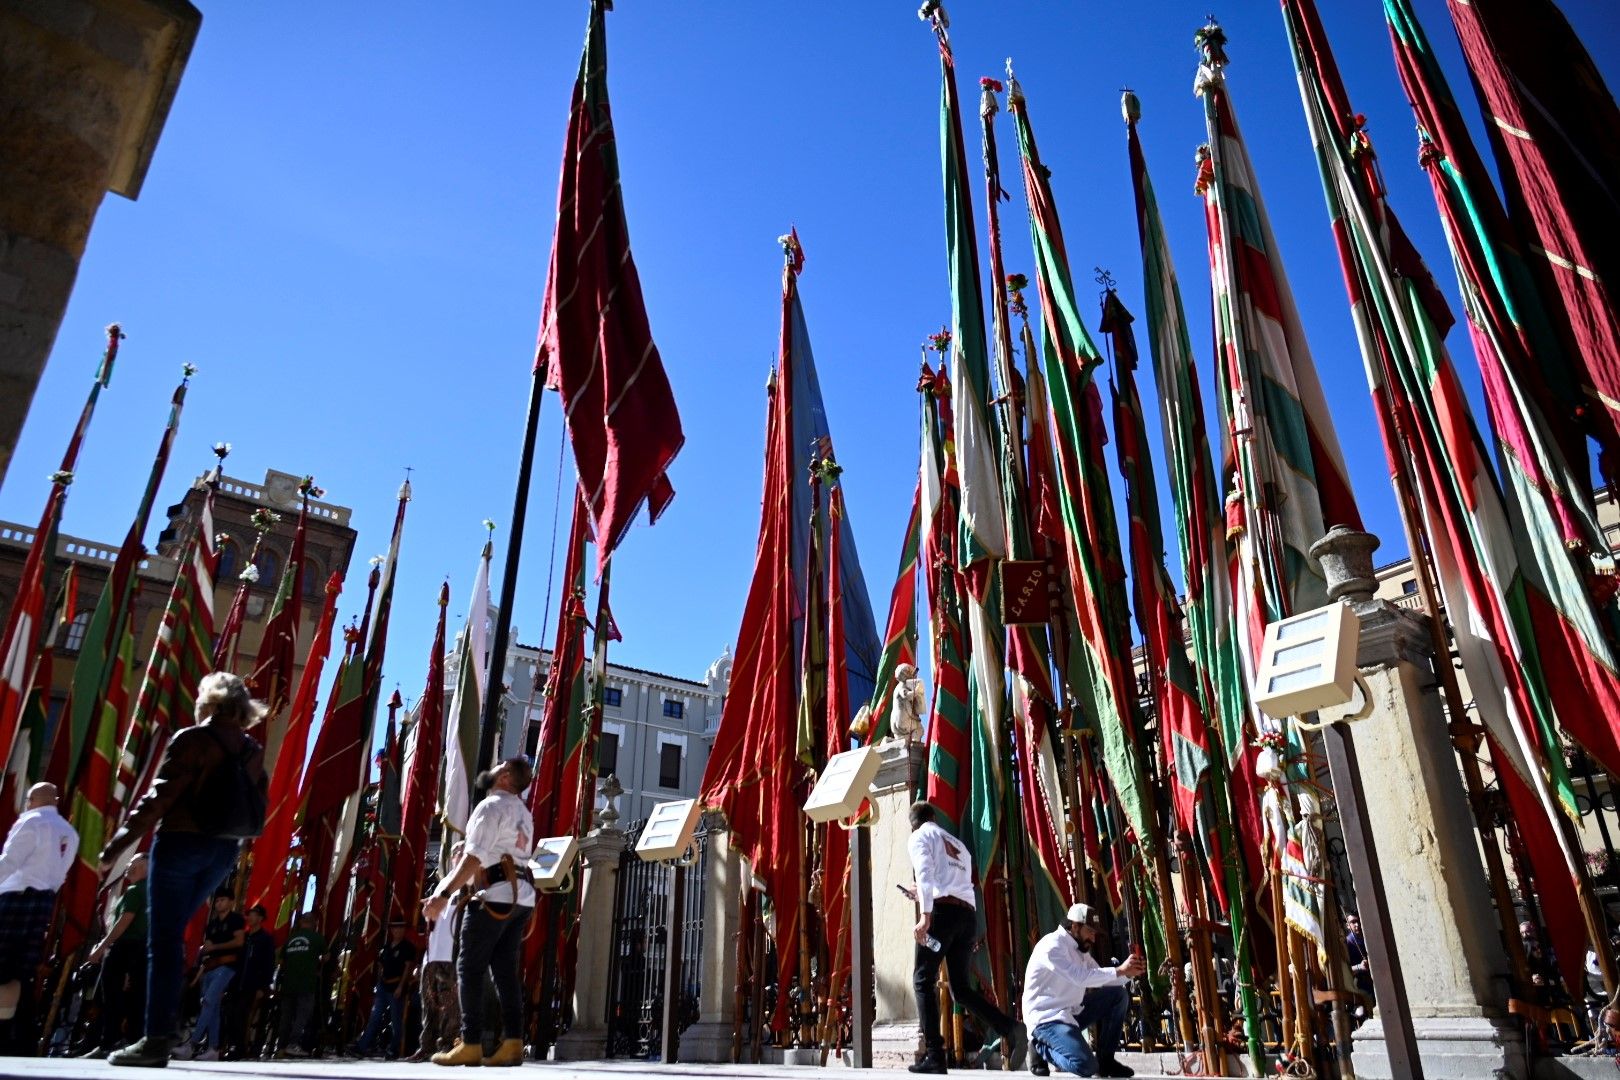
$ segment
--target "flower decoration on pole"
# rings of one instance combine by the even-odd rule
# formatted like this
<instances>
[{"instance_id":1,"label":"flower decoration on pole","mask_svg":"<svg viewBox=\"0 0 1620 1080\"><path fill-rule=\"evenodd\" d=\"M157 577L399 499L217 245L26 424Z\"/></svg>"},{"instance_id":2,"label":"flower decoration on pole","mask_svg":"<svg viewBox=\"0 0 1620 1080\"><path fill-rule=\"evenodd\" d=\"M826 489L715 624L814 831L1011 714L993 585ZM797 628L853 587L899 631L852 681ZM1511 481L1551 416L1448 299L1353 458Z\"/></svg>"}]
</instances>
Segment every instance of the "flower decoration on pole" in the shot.
<instances>
[{"instance_id":1,"label":"flower decoration on pole","mask_svg":"<svg viewBox=\"0 0 1620 1080\"><path fill-rule=\"evenodd\" d=\"M253 513L250 520L255 530L261 534L271 531L281 519L280 515L265 508L260 508Z\"/></svg>"},{"instance_id":2,"label":"flower decoration on pole","mask_svg":"<svg viewBox=\"0 0 1620 1080\"><path fill-rule=\"evenodd\" d=\"M240 581L250 584L256 584L260 579L260 573L258 567L251 563L242 570L238 576Z\"/></svg>"},{"instance_id":3,"label":"flower decoration on pole","mask_svg":"<svg viewBox=\"0 0 1620 1080\"><path fill-rule=\"evenodd\" d=\"M1285 754L1287 747L1286 738L1281 730L1267 729L1260 732L1254 739L1254 743L1259 749L1270 750L1279 755Z\"/></svg>"},{"instance_id":4,"label":"flower decoration on pole","mask_svg":"<svg viewBox=\"0 0 1620 1080\"><path fill-rule=\"evenodd\" d=\"M65 486L71 485L74 479L74 472L67 470L58 470L49 475L49 479L52 484L59 484Z\"/></svg>"},{"instance_id":5,"label":"flower decoration on pole","mask_svg":"<svg viewBox=\"0 0 1620 1080\"><path fill-rule=\"evenodd\" d=\"M311 475L305 475L300 482L297 489L302 496L311 499L320 499L326 494L324 489L316 485Z\"/></svg>"},{"instance_id":6,"label":"flower decoration on pole","mask_svg":"<svg viewBox=\"0 0 1620 1080\"><path fill-rule=\"evenodd\" d=\"M221 463L228 457L232 450L232 444L222 441L213 444L212 451Z\"/></svg>"},{"instance_id":7,"label":"flower decoration on pole","mask_svg":"<svg viewBox=\"0 0 1620 1080\"><path fill-rule=\"evenodd\" d=\"M1028 308L1023 293L1028 287L1028 279L1026 275L1019 273L1006 275L1006 285L1009 295L1009 307L1011 312L1019 317L1028 320Z\"/></svg>"},{"instance_id":8,"label":"flower decoration on pole","mask_svg":"<svg viewBox=\"0 0 1620 1080\"><path fill-rule=\"evenodd\" d=\"M188 362L183 364L182 369L184 379L188 380L197 373L198 370L196 366Z\"/></svg>"},{"instance_id":9,"label":"flower decoration on pole","mask_svg":"<svg viewBox=\"0 0 1620 1080\"><path fill-rule=\"evenodd\" d=\"M952 338L951 332L947 326L942 326L940 330L927 336L924 345L925 349L939 354L943 356L949 348Z\"/></svg>"}]
</instances>

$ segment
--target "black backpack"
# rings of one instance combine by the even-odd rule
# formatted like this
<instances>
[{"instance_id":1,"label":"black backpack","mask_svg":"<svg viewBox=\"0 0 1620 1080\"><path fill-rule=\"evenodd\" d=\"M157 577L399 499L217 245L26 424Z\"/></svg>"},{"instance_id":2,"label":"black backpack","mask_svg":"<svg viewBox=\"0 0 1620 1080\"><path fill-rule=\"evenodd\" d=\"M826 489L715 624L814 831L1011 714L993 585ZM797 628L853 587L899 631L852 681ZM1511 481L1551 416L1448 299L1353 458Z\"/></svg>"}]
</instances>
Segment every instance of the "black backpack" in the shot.
<instances>
[{"instance_id":1,"label":"black backpack","mask_svg":"<svg viewBox=\"0 0 1620 1080\"><path fill-rule=\"evenodd\" d=\"M233 756L224 740L206 724L200 729L208 732L222 751L222 760L202 778L194 795L194 817L202 833L215 837L241 840L256 838L263 832L267 809L265 796L249 767L254 757L262 749L254 739L244 733L242 750Z\"/></svg>"}]
</instances>

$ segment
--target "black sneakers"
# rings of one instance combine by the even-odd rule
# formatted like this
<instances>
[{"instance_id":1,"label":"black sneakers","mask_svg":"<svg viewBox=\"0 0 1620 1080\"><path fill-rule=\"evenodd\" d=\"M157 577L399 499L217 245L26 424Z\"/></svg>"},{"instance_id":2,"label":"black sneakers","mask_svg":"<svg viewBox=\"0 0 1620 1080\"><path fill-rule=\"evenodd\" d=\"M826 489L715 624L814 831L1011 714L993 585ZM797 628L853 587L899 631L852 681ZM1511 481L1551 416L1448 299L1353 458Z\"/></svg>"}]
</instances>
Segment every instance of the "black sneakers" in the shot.
<instances>
[{"instance_id":1,"label":"black sneakers","mask_svg":"<svg viewBox=\"0 0 1620 1080\"><path fill-rule=\"evenodd\" d=\"M1099 1066L1098 1077L1125 1078L1134 1076L1134 1070L1118 1061L1112 1054L1099 1059Z\"/></svg>"},{"instance_id":2,"label":"black sneakers","mask_svg":"<svg viewBox=\"0 0 1620 1080\"><path fill-rule=\"evenodd\" d=\"M915 1074L947 1074L947 1069L944 1056L941 1051L931 1049L918 1061L908 1067L909 1072Z\"/></svg>"},{"instance_id":3,"label":"black sneakers","mask_svg":"<svg viewBox=\"0 0 1620 1080\"><path fill-rule=\"evenodd\" d=\"M107 1056L108 1064L114 1066L156 1068L163 1068L169 1063L172 1044L170 1039L151 1036L146 1036L127 1047L114 1051Z\"/></svg>"}]
</instances>

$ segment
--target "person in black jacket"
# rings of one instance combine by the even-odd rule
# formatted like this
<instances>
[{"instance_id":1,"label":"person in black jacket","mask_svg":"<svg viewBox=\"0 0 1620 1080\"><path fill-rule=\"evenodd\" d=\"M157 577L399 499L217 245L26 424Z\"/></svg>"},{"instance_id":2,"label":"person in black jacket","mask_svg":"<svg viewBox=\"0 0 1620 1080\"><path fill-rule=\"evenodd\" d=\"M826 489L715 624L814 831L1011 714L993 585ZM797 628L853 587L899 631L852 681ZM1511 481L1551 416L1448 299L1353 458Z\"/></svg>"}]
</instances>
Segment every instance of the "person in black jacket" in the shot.
<instances>
[{"instance_id":1,"label":"person in black jacket","mask_svg":"<svg viewBox=\"0 0 1620 1080\"><path fill-rule=\"evenodd\" d=\"M268 784L261 745L245 732L262 718L265 706L253 699L241 677L217 671L200 680L195 707L196 725L177 731L166 747L154 783L101 853L101 872L108 873L117 858L155 828L157 832L150 850L148 986L143 1038L107 1057L114 1066L161 1067L168 1062L174 1041L184 962L183 941L185 924L231 872L238 859L240 841L216 834L222 818L221 780L252 785L262 807Z\"/></svg>"},{"instance_id":2,"label":"person in black jacket","mask_svg":"<svg viewBox=\"0 0 1620 1080\"><path fill-rule=\"evenodd\" d=\"M230 996L230 1034L227 1041L235 1048L235 1056L240 1059L257 1058L259 1046L263 1041L263 1031L260 1022L264 1003L274 977L276 962L276 944L273 936L264 926L267 913L263 905L255 905L246 912L246 924L240 969Z\"/></svg>"}]
</instances>

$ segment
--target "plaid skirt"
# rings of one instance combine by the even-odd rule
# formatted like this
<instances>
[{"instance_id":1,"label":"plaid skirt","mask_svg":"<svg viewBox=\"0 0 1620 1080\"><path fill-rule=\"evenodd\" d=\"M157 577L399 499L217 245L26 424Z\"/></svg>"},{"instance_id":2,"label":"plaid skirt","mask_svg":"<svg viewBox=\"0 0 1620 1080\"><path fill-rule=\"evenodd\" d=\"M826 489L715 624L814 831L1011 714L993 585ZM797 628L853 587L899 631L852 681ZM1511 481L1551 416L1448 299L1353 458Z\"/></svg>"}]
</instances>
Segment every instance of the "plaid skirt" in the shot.
<instances>
[{"instance_id":1,"label":"plaid skirt","mask_svg":"<svg viewBox=\"0 0 1620 1080\"><path fill-rule=\"evenodd\" d=\"M54 890L26 889L0 895L0 984L16 980L32 981L39 962L54 907L56 894Z\"/></svg>"}]
</instances>

